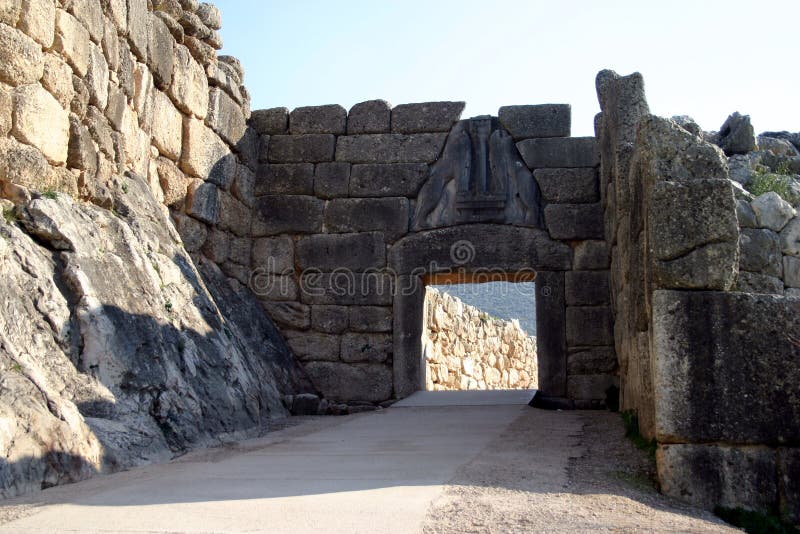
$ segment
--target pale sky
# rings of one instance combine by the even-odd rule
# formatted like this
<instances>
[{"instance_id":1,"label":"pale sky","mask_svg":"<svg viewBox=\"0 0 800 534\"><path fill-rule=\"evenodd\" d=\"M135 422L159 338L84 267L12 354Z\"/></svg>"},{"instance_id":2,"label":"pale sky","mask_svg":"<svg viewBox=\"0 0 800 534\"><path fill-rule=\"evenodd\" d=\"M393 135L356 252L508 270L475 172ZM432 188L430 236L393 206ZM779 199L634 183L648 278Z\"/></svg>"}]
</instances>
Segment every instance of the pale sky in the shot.
<instances>
[{"instance_id":1,"label":"pale sky","mask_svg":"<svg viewBox=\"0 0 800 534\"><path fill-rule=\"evenodd\" d=\"M464 118L484 114L496 115L499 106L515 104L571 103L574 135L593 135L593 117L599 110L594 85L596 73L607 67L624 75L637 70L644 75L651 111L661 116L690 115L706 130L716 130L733 110L751 115L756 131L775 130L800 131L800 39L797 28L800 17L800 0L751 1L570 1L548 0L214 0L222 12L224 53L236 56L243 62L253 109L339 103L347 109L359 101L380 98L396 104L442 100L466 100Z\"/></svg>"}]
</instances>

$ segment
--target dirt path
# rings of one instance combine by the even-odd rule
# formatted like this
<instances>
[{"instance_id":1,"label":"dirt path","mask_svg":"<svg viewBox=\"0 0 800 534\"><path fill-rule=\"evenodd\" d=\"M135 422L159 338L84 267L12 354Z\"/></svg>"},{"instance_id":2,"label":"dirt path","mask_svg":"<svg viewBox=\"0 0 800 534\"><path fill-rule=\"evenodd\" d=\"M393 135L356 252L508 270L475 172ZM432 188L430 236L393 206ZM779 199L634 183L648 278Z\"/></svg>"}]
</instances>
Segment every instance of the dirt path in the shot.
<instances>
[{"instance_id":1,"label":"dirt path","mask_svg":"<svg viewBox=\"0 0 800 534\"><path fill-rule=\"evenodd\" d=\"M626 439L620 416L609 412L551 412L531 410L518 418L472 461L462 466L455 477L429 509L423 531L432 533L495 532L567 532L571 533L626 532L739 532L711 514L659 494L652 481L655 463ZM561 429L577 420L580 430L565 437ZM559 458L568 457L567 469L559 469Z\"/></svg>"}]
</instances>

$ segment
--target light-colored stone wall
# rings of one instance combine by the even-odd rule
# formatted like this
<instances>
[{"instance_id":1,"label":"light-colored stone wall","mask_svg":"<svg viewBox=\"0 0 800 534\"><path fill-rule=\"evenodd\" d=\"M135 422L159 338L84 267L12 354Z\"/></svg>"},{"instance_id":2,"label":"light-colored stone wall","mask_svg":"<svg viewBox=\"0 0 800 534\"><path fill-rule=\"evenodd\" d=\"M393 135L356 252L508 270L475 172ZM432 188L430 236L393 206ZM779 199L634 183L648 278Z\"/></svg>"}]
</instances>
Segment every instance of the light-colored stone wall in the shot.
<instances>
[{"instance_id":1,"label":"light-colored stone wall","mask_svg":"<svg viewBox=\"0 0 800 534\"><path fill-rule=\"evenodd\" d=\"M535 389L537 382L536 338L523 331L516 320L506 321L495 318L453 296L428 287L426 291L423 342L423 352L426 363L426 390L435 390Z\"/></svg>"}]
</instances>

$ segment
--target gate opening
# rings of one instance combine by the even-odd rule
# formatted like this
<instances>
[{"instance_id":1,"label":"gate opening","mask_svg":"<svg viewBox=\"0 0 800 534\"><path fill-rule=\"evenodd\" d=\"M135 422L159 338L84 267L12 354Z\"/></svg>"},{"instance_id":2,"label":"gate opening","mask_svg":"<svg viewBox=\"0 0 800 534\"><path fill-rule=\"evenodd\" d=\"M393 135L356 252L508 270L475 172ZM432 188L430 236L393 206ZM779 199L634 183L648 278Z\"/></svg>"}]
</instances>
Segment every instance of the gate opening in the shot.
<instances>
[{"instance_id":1,"label":"gate opening","mask_svg":"<svg viewBox=\"0 0 800 534\"><path fill-rule=\"evenodd\" d=\"M425 377L425 389L430 391L536 389L538 378L535 289L534 274L530 272L521 275L493 274L489 276L431 276L426 281L422 331L422 355Z\"/></svg>"}]
</instances>

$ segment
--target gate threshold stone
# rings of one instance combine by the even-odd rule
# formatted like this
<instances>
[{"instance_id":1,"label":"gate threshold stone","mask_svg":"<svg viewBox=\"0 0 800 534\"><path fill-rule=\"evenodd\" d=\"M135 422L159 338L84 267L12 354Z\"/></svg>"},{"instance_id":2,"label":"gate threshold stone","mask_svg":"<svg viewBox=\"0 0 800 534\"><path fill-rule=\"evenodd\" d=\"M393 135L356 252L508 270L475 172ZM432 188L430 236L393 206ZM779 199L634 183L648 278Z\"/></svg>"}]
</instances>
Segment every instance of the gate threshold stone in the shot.
<instances>
[{"instance_id":1,"label":"gate threshold stone","mask_svg":"<svg viewBox=\"0 0 800 534\"><path fill-rule=\"evenodd\" d=\"M418 391L406 398L392 405L392 408L399 407L467 406L491 406L514 405L527 405L532 399L536 393L536 389L520 389L518 390L476 390L454 391Z\"/></svg>"}]
</instances>

